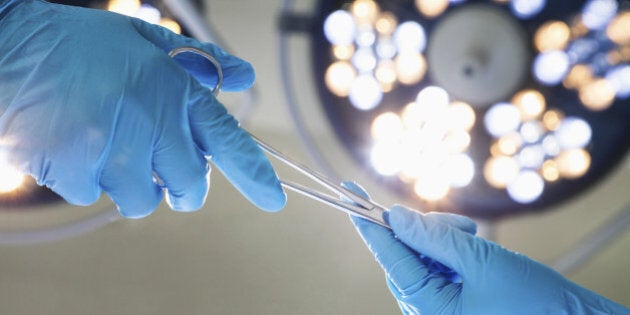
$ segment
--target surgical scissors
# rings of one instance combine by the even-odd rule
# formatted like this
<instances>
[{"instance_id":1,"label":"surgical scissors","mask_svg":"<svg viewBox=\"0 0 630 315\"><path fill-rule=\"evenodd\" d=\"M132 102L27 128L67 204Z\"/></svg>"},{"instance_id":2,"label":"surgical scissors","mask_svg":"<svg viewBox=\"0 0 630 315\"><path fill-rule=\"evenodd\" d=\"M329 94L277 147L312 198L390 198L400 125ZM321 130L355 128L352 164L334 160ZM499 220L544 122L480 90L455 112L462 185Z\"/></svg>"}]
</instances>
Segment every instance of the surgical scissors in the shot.
<instances>
[{"instance_id":1,"label":"surgical scissors","mask_svg":"<svg viewBox=\"0 0 630 315\"><path fill-rule=\"evenodd\" d=\"M372 201L359 195L317 172L290 158L250 133L249 134L252 138L259 146L263 151L281 162L291 167L312 180L326 188L337 195L337 198L309 187L290 181L280 179L281 185L285 188L313 199L327 205L350 214L357 216L391 229L384 216L389 210ZM211 55L200 49L193 47L184 46L173 49L169 53L169 57L174 58L177 54L188 52L197 54L205 58L213 64L217 71L218 79L216 86L211 89L213 95L217 96L221 88L223 79L223 75L220 63ZM341 200L342 197L349 201Z\"/></svg>"}]
</instances>

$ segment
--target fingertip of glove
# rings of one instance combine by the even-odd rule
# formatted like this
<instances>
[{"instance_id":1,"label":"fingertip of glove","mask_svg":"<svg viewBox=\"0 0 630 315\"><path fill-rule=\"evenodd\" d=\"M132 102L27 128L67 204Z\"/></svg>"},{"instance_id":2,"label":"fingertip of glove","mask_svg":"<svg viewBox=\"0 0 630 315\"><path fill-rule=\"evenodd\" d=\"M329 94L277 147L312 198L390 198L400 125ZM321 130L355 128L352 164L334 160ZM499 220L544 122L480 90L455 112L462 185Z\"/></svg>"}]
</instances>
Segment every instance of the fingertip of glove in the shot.
<instances>
[{"instance_id":1,"label":"fingertip of glove","mask_svg":"<svg viewBox=\"0 0 630 315\"><path fill-rule=\"evenodd\" d=\"M422 219L422 214L418 212L411 210L399 205L394 205L390 210L388 215L388 219L389 223L392 228L398 235L403 234L407 231L417 230L417 226L424 227Z\"/></svg>"}]
</instances>

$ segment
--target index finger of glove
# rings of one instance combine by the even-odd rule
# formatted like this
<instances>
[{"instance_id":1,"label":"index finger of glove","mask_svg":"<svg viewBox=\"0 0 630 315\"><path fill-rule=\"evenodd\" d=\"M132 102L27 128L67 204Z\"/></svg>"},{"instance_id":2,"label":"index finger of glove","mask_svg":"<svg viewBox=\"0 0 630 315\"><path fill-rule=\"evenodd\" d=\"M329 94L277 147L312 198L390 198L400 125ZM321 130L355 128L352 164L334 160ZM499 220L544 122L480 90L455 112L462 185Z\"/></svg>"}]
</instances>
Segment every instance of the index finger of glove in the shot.
<instances>
[{"instance_id":1,"label":"index finger of glove","mask_svg":"<svg viewBox=\"0 0 630 315\"><path fill-rule=\"evenodd\" d=\"M194 142L206 156L210 156L213 163L240 192L253 203L260 208L267 211L277 211L284 207L286 200L286 196L281 188L279 180L270 162L247 132L239 127L238 123L206 88L199 86L193 89L189 105L189 121Z\"/></svg>"}]
</instances>

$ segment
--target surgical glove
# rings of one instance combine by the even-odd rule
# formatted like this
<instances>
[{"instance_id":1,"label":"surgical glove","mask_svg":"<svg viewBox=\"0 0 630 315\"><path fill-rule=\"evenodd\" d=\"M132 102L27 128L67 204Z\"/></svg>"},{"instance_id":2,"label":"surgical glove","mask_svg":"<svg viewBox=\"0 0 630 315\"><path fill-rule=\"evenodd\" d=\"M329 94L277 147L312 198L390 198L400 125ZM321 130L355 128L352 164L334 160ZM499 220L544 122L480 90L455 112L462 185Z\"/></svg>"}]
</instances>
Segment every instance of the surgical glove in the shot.
<instances>
[{"instance_id":1,"label":"surgical glove","mask_svg":"<svg viewBox=\"0 0 630 315\"><path fill-rule=\"evenodd\" d=\"M402 311L407 314L582 314L630 314L630 309L609 300L575 284L551 269L525 256L507 250L496 244L475 236L475 223L466 217L443 213L420 213L401 206L394 206L387 216L393 231L357 217L352 218L353 223L385 272L390 291L398 301ZM457 278L440 268L434 268L436 261L458 274Z\"/></svg>"},{"instance_id":2,"label":"surgical glove","mask_svg":"<svg viewBox=\"0 0 630 315\"><path fill-rule=\"evenodd\" d=\"M241 193L260 208L271 211L279 210L285 203L285 197L273 168L256 144L208 90L217 82L216 70L204 60L183 57L173 61L166 53L177 47L191 46L204 50L218 59L224 74L223 91L239 91L249 88L255 79L251 64L222 51L219 47L174 34L164 28L146 23L140 20L105 11L58 5L35 0L0 0L0 156L51 189L71 203L81 205L92 204L105 191L117 205L122 215L135 218L147 216L159 205L165 187L169 205L175 210L190 211L200 208L204 203L209 185L209 167L205 156L211 156L213 163ZM154 173L163 181L163 186L154 182Z\"/></svg>"}]
</instances>

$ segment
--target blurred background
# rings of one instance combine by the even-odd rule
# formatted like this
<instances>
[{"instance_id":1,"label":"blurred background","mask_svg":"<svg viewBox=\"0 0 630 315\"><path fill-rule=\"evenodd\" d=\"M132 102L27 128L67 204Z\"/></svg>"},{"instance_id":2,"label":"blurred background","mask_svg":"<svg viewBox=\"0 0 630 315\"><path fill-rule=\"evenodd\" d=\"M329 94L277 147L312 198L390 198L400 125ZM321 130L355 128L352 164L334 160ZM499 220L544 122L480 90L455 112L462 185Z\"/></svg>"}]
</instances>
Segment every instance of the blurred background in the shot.
<instances>
[{"instance_id":1,"label":"blurred background","mask_svg":"<svg viewBox=\"0 0 630 315\"><path fill-rule=\"evenodd\" d=\"M219 172L213 172L210 194L203 209L194 213L175 213L164 204L148 218L140 220L116 220L98 229L60 240L21 245L19 239L0 246L0 313L9 314L399 314L397 304L388 292L382 272L358 236L345 214L289 192L287 208L278 213L266 213L257 209L243 198ZM595 156L591 161L608 165L593 167L606 175L584 175L588 180L556 190L555 185L538 200L516 202L503 190L497 199L508 214L497 210L484 214L476 207L467 210L464 196L450 203L418 198L407 191L395 193L403 185L390 179L383 180L348 148L351 138L339 136L340 130L330 118L331 112L321 105L322 100L344 101L343 95L321 96L326 87L319 83L312 52L318 47L329 49L330 43L313 41L318 35L305 35L304 31L338 8L347 8L352 1L336 2L296 1L292 8L296 13L280 20L283 1L206 0L194 3L204 20L212 26L213 34L229 51L253 64L257 74L254 91L246 95L221 94L220 98L242 121L247 129L286 154L315 168L319 167L298 134L306 129L321 155L332 164L337 178L355 180L368 189L374 199L385 205L401 203L425 210L455 211L470 215L480 224L483 235L508 248L550 265L558 264L602 227L617 219L629 203L630 161L627 157L628 140L611 144L615 156L609 160ZM627 306L630 302L630 233L622 228L603 241L589 258L571 267L566 276L581 285ZM25 231L37 231L99 216L112 206L104 196L96 205L85 208L69 206L62 202L42 203L14 208L10 203L0 210L0 236L17 235ZM282 63L290 66L291 80L303 119L301 131L296 128L284 95L285 89L280 71ZM280 24L286 32L286 46L292 53L282 58L278 45ZM426 32L429 37L442 16L428 19ZM625 106L627 115L628 101L615 96L607 106ZM293 177L290 170L278 164L277 169L281 176ZM594 123L590 148L598 141L596 129L602 127ZM623 122L621 132L627 132L628 116L620 116ZM507 1L486 1L509 9ZM558 92L541 84L546 96ZM169 6L157 1L156 7L168 12ZM490 111L472 104L476 112ZM453 5L466 6L462 1L451 1ZM358 116L365 117L366 110L360 108ZM545 11L544 19L552 19L551 13ZM471 132L473 138L484 129ZM623 0L616 9L622 11ZM601 114L609 108L595 110ZM528 80L524 85L536 86Z\"/></svg>"}]
</instances>

